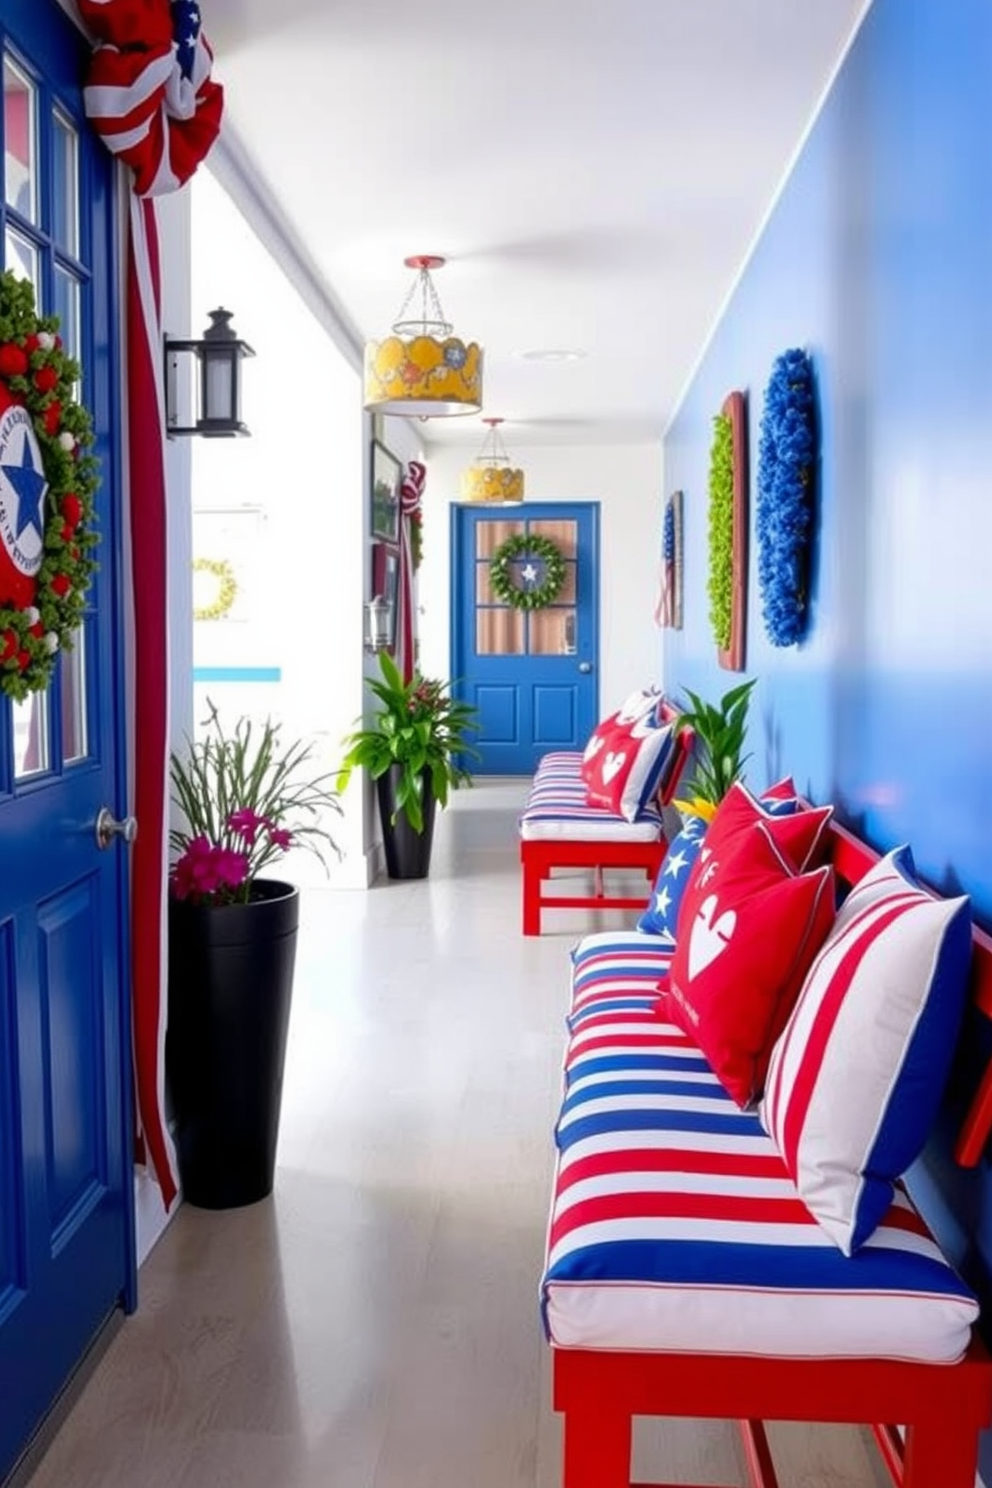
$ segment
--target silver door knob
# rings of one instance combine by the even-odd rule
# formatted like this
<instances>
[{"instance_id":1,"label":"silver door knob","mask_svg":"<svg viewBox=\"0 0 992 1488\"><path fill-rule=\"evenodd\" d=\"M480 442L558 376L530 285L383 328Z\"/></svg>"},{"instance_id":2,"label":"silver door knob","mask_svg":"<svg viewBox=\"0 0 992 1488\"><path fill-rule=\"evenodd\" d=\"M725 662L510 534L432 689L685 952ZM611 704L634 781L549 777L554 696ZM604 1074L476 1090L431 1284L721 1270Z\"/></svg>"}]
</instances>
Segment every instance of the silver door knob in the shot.
<instances>
[{"instance_id":1,"label":"silver door knob","mask_svg":"<svg viewBox=\"0 0 992 1488\"><path fill-rule=\"evenodd\" d=\"M135 816L127 816L120 820L116 819L108 807L102 807L98 815L95 825L95 834L98 847L102 850L109 848L115 838L119 837L128 845L132 844L137 836L138 824Z\"/></svg>"},{"instance_id":2,"label":"silver door knob","mask_svg":"<svg viewBox=\"0 0 992 1488\"><path fill-rule=\"evenodd\" d=\"M592 672L593 668L592 663L588 661L579 662L578 671L583 674L588 674Z\"/></svg>"}]
</instances>

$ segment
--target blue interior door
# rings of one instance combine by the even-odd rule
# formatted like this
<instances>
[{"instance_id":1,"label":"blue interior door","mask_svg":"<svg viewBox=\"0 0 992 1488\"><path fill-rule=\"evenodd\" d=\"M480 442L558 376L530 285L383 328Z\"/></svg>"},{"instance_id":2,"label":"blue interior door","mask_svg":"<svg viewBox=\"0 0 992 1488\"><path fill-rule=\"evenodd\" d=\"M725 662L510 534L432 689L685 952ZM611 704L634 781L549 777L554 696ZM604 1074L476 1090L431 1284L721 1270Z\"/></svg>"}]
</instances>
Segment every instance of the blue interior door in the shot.
<instances>
[{"instance_id":1,"label":"blue interior door","mask_svg":"<svg viewBox=\"0 0 992 1488\"><path fill-rule=\"evenodd\" d=\"M118 463L114 436L116 332L113 175L108 156L84 124L79 87L89 49L54 0L4 0L0 13L4 101L2 117L2 265L33 282L41 309L59 312L63 339L82 365L81 397L94 415L103 479L97 502L102 540L91 608L74 651L62 654L58 678L49 691L16 705L0 693L0 1480L10 1469L103 1322L134 1293L133 1214L130 1144L129 1032L122 967L126 891L122 848L98 849L94 826L101 807L123 805L118 740Z\"/></svg>"},{"instance_id":2,"label":"blue interior door","mask_svg":"<svg viewBox=\"0 0 992 1488\"><path fill-rule=\"evenodd\" d=\"M529 775L547 750L583 748L598 718L598 503L526 503L517 508L452 506L452 670L454 694L478 707L481 730L474 740L482 758L468 763L476 774ZM538 610L521 609L498 600L491 588L489 573L492 556L507 538L533 533L553 540L566 561L566 581L554 602ZM524 559L512 574L518 587L541 581L540 569Z\"/></svg>"}]
</instances>

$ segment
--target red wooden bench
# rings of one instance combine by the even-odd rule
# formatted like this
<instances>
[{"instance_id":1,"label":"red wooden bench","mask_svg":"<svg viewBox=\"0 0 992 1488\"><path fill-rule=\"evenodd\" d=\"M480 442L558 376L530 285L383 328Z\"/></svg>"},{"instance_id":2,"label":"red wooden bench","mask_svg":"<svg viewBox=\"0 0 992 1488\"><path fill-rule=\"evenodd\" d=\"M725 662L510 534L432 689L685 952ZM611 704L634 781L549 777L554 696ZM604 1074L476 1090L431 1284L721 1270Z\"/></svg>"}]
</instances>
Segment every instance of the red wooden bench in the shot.
<instances>
[{"instance_id":1,"label":"red wooden bench","mask_svg":"<svg viewBox=\"0 0 992 1488\"><path fill-rule=\"evenodd\" d=\"M903 1488L974 1488L979 1433L992 1423L992 1359L975 1331L964 1357L955 1363L921 1363L881 1357L778 1357L756 1351L750 1354L637 1351L556 1346L553 1350L553 1401L564 1417L563 1488L630 1488L631 1425L635 1416L737 1419L750 1481L754 1488L777 1488L778 1483L763 1422L769 1419L870 1425L892 1479ZM955 1159L964 1168L977 1164L992 1126L992 1064L988 1065L956 1140ZM977 928L973 934L972 1003L979 1014L992 1019L992 938ZM839 880L855 883L879 857L842 828L833 828L833 860Z\"/></svg>"},{"instance_id":2,"label":"red wooden bench","mask_svg":"<svg viewBox=\"0 0 992 1488\"><path fill-rule=\"evenodd\" d=\"M659 810L654 808L635 824L611 813L584 808L582 816L568 816L568 801L563 800L555 835L526 836L528 811L521 818L520 858L522 873L522 934L535 937L541 934L541 911L550 908L643 910L667 846ZM683 729L677 734L670 761L658 789L658 807L672 801L695 740L691 729ZM643 873L648 887L642 895L607 892L605 872ZM554 870L591 874L591 888L564 893L544 892ZM568 755L577 780L581 754ZM666 705L664 717L675 717L677 713ZM554 815L554 805L548 807L545 817Z\"/></svg>"}]
</instances>

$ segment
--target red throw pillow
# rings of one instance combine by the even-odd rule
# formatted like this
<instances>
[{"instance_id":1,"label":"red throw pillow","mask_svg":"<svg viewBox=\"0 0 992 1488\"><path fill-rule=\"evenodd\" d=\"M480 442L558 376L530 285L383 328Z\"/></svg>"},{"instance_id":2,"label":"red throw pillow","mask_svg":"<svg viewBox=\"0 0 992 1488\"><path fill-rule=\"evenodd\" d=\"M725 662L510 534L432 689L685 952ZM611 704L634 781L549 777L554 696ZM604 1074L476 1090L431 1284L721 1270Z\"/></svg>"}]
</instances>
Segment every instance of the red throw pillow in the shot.
<instances>
[{"instance_id":1,"label":"red throw pillow","mask_svg":"<svg viewBox=\"0 0 992 1488\"><path fill-rule=\"evenodd\" d=\"M741 1106L753 1104L762 1094L772 1047L786 1024L809 967L833 923L835 896L833 869L828 866L800 875L773 843L767 824L759 823L741 834L686 889L680 910L677 939L670 974L659 1000L660 1010L699 1044L711 1067L734 1100Z\"/></svg>"},{"instance_id":2,"label":"red throw pillow","mask_svg":"<svg viewBox=\"0 0 992 1488\"><path fill-rule=\"evenodd\" d=\"M586 748L581 769L589 805L604 808L629 821L635 820L657 791L673 742L674 723L658 723L652 714L635 721L616 723L609 729L600 723Z\"/></svg>"},{"instance_id":3,"label":"red throw pillow","mask_svg":"<svg viewBox=\"0 0 992 1488\"><path fill-rule=\"evenodd\" d=\"M731 786L719 805L707 831L704 850L701 854L696 872L704 871L710 857L717 855L735 835L761 822L767 827L771 840L787 860L800 871L810 865L824 839L833 810L831 805L820 807L802 807L791 814L779 815L763 808L761 804L739 781Z\"/></svg>"},{"instance_id":4,"label":"red throw pillow","mask_svg":"<svg viewBox=\"0 0 992 1488\"><path fill-rule=\"evenodd\" d=\"M761 792L761 800L766 802L771 801L791 801L797 799L798 795L793 778L789 775L772 784Z\"/></svg>"}]
</instances>

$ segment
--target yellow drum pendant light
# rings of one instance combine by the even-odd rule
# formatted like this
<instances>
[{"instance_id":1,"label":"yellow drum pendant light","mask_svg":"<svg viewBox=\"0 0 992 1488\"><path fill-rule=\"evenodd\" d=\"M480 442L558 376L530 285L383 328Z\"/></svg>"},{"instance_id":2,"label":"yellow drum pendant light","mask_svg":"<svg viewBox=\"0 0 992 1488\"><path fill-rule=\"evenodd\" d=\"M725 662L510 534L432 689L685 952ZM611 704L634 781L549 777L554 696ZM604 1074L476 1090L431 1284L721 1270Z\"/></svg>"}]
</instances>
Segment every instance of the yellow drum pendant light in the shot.
<instances>
[{"instance_id":1,"label":"yellow drum pendant light","mask_svg":"<svg viewBox=\"0 0 992 1488\"><path fill-rule=\"evenodd\" d=\"M524 498L524 473L521 469L513 468L498 430L503 418L490 417L482 421L490 427L481 450L474 463L463 472L461 482L461 498L466 502L477 503L510 504L522 502Z\"/></svg>"},{"instance_id":2,"label":"yellow drum pendant light","mask_svg":"<svg viewBox=\"0 0 992 1488\"><path fill-rule=\"evenodd\" d=\"M477 413L482 405L482 350L476 342L466 343L451 334L453 327L445 318L430 272L443 266L445 258L434 255L415 255L404 260L406 266L418 272L392 327L393 334L380 342L370 341L365 346L364 407L375 412L422 418ZM411 305L419 297L419 312Z\"/></svg>"}]
</instances>

